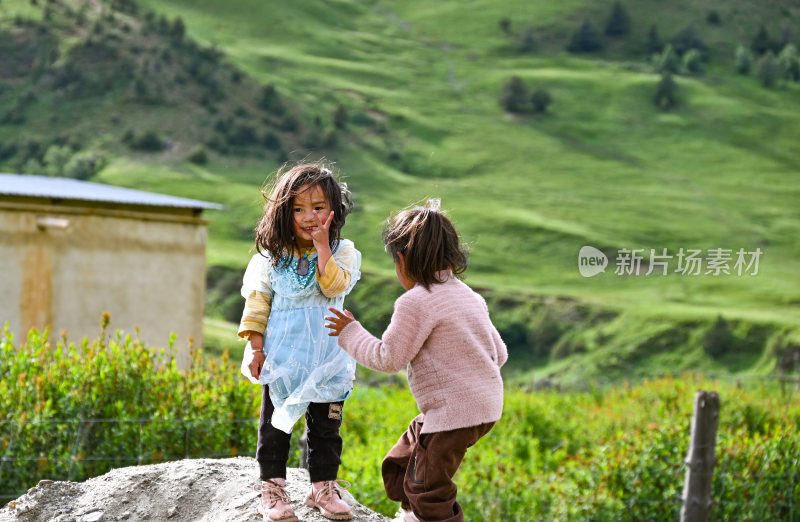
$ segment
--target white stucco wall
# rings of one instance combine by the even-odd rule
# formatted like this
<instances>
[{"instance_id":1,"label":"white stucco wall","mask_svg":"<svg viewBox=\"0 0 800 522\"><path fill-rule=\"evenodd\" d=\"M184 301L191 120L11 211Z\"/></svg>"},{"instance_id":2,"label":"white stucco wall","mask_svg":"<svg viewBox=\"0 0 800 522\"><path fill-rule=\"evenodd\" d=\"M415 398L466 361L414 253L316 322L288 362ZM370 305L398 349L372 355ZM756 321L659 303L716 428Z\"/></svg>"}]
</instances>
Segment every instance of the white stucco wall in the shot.
<instances>
[{"instance_id":1,"label":"white stucco wall","mask_svg":"<svg viewBox=\"0 0 800 522\"><path fill-rule=\"evenodd\" d=\"M189 337L193 338L195 346L202 346L202 323L204 310L206 227L204 222L185 211L183 215L135 210L123 210L37 205L30 206L0 202L0 323L8 321L15 335L25 335L30 328L50 327L53 336L66 329L69 341L77 342L84 337L94 338L99 334L101 317L104 312L110 312L109 331L121 329L134 335L138 326L143 341L153 347L167 347L171 331L176 334L176 355L181 368L189 363Z\"/></svg>"}]
</instances>

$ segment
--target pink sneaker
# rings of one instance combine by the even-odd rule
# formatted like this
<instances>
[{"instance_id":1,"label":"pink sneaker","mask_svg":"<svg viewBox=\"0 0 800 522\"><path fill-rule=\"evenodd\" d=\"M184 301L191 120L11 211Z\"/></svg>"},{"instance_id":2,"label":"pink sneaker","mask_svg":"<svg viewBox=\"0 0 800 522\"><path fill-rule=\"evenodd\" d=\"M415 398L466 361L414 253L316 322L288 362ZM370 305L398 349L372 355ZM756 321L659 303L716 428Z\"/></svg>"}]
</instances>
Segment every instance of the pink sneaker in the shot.
<instances>
[{"instance_id":1,"label":"pink sneaker","mask_svg":"<svg viewBox=\"0 0 800 522\"><path fill-rule=\"evenodd\" d=\"M333 520L349 520L353 518L353 515L348 504L342 498L342 491L350 487L350 483L342 480L326 481L317 489L313 483L309 493L304 502L306 506L319 509L322 515L327 518ZM346 484L343 488L338 484L340 482Z\"/></svg>"},{"instance_id":2,"label":"pink sneaker","mask_svg":"<svg viewBox=\"0 0 800 522\"><path fill-rule=\"evenodd\" d=\"M254 489L262 493L258 509L258 511L263 517L263 522L298 522L299 519L295 516L294 512L290 504L291 500L285 489L286 483L285 479L275 478L254 486Z\"/></svg>"}]
</instances>

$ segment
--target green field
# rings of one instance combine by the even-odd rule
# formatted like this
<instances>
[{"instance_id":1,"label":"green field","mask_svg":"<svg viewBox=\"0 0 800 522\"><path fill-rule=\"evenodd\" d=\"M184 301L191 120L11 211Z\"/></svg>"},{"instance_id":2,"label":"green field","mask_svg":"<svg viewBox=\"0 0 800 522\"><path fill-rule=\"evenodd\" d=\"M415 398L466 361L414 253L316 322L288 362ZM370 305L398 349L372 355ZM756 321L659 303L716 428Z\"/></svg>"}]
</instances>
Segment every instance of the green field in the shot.
<instances>
[{"instance_id":1,"label":"green field","mask_svg":"<svg viewBox=\"0 0 800 522\"><path fill-rule=\"evenodd\" d=\"M505 390L503 417L488 435L470 449L455 479L466 520L674 520L680 511L695 390L717 390L721 400L712 496L714 520L797 520L800 503L800 436L797 430L800 414L794 382L782 386L774 380L723 380L687 374L677 378L664 378L581 392ZM100 475L112 468L186 458L253 455L261 390L239 376L237 364L196 354L191 371L182 371L153 357L153 350L136 339L104 331L93 341L77 345L33 330L27 339L13 339L6 330L0 337L0 448L6 461L0 469L0 502L12 499L43 478L74 481ZM416 405L404 382L383 381L381 386L359 384L346 402L342 430L344 445L339 477L353 483L351 491L360 502L383 514L392 515L398 506L385 497L380 470L381 460L416 414ZM298 466L300 426L295 427L289 466Z\"/></svg>"},{"instance_id":2,"label":"green field","mask_svg":"<svg viewBox=\"0 0 800 522\"><path fill-rule=\"evenodd\" d=\"M382 223L391 212L429 197L440 197L473 252L466 281L497 302L512 299L520 322L530 322L524 302L568 301L621 315L616 324L606 325L618 342L597 342L589 351L560 360L532 358L539 375L554 374L574 365L592 373L591 357L604 359L635 343L643 325L694 323L694 338L720 315L735 324L761 325L795 340L800 322L800 198L798 142L800 135L800 84L783 80L768 90L755 77L736 74L733 51L740 42L748 45L762 23L777 37L785 27L798 33L800 13L777 2L713 1L630 2L631 34L607 40L605 51L577 56L563 50L573 30L587 17L602 29L612 2L464 2L308 1L293 4L250 0L143 0L141 7L185 22L187 37L225 53L224 60L261 84L271 84L298 108L303 128L316 117L326 129L337 106L345 105L351 118L334 147L290 149L290 159L327 157L335 162L355 194L357 208L344 231L364 254L364 271L374 278L392 279L394 269L379 240ZM194 135L166 125L179 144L160 153L130 153L103 124L110 114L124 113L124 128L147 129L167 114L182 115L187 124L210 125L210 117L178 100L158 109L104 98L109 111L81 121L82 102L64 100L62 125L71 121L112 134L92 145L109 156L109 165L92 180L224 203L227 211L210 212L208 265L242 269L250 256L252 230L260 214L260 187L280 163L279 157L210 153L210 162L201 166L183 160ZM643 250L716 249L762 249L758 275L614 275L614 255L622 248ZM708 66L704 76L678 75L678 107L665 113L651 102L659 79L644 48L649 27L655 22L664 41L691 24L707 46ZM703 354L696 339L675 347L669 370L693 367L738 372L771 372L776 358L762 344L758 354L717 364ZM548 89L554 100L546 115L508 114L497 102L504 85L514 75L532 87ZM583 245L599 247L611 258L607 271L590 279L579 276L576 256ZM40 18L42 10L22 0L0 2L0 18L7 26L17 13ZM47 139L47 100L31 108L24 130ZM514 50L515 35L531 25L538 41L538 51L522 55ZM217 316L209 318L207 336L216 347L238 345L224 341L226 327ZM0 142L14 140L20 127L0 124ZM665 356L638 360L653 371L664 371ZM13 103L12 90L0 91L0 109ZM511 36L499 28L501 18L509 18ZM721 24L706 23L710 11L717 11ZM498 304L492 314L510 314Z\"/></svg>"}]
</instances>

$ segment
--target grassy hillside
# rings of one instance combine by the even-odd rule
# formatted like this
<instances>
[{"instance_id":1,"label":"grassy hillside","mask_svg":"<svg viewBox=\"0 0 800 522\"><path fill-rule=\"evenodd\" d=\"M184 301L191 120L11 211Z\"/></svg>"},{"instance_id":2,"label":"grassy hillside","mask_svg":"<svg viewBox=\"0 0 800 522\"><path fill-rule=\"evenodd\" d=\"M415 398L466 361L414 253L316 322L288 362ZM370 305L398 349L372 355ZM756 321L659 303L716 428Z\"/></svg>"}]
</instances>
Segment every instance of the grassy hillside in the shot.
<instances>
[{"instance_id":1,"label":"grassy hillside","mask_svg":"<svg viewBox=\"0 0 800 522\"><path fill-rule=\"evenodd\" d=\"M629 35L605 39L604 50L575 56L564 51L573 31L588 17L602 32L612 2L405 2L305 1L301 3L195 0L142 0L140 9L185 22L187 38L224 52L223 61L260 85L271 84L300 111L300 119L330 130L334 110L344 105L350 117L334 148L304 147L300 136L286 150L290 157L327 155L335 160L355 193L358 207L345 229L364 254L365 270L375 278L392 278L393 268L379 241L381 222L394 210L431 196L440 197L473 250L467 283L522 303L544 299L569 299L625 317L621 344L596 342L596 356L603 359L625 347L644 322L697 321L695 338L721 314L730 320L770 325L775 331L800 327L800 264L799 158L795 152L800 132L800 84L783 80L768 90L755 77L736 74L733 52L740 42L748 46L763 23L773 38L797 42L799 11L780 2L714 1L625 2L632 23ZM110 162L94 180L221 202L231 210L210 214L209 266L244 267L260 207L259 186L282 159L275 155L209 153L207 164L191 164L172 149L150 154L134 153L103 143ZM680 249L762 249L758 275L615 276L613 259L621 248L676 252ZM650 61L646 35L655 23L663 43L690 27L702 41L707 70L702 76L677 76L678 106L665 113L651 102L659 79ZM510 77L519 76L530 88L546 88L554 99L546 115L508 114L497 101ZM612 263L605 273L587 280L577 272L577 253L584 244L599 247ZM18 12L39 17L42 10L20 0L3 0L0 15L8 23ZM535 52L518 53L518 37L530 25L537 43ZM119 119L134 125L155 114L132 106ZM535 314L517 306L520 324L533 322ZM0 124L0 141L19 129ZM531 344L536 332L528 327L520 342ZM676 359L678 366L703 356ZM508 32L499 26L503 17L509 20ZM716 11L718 23L709 23L710 13Z\"/></svg>"}]
</instances>

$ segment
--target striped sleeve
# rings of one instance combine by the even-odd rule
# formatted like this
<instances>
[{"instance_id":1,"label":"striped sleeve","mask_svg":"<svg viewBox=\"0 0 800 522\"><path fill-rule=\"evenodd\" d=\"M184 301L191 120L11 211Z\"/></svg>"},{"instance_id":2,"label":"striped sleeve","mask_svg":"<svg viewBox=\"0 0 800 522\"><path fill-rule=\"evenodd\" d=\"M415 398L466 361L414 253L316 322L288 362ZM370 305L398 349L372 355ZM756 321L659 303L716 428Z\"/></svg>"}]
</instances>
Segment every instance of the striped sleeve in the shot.
<instances>
[{"instance_id":1,"label":"striped sleeve","mask_svg":"<svg viewBox=\"0 0 800 522\"><path fill-rule=\"evenodd\" d=\"M251 332L264 333L266 329L268 319L271 309L271 297L270 293L254 290L247 296L238 332L239 337L249 339Z\"/></svg>"},{"instance_id":2,"label":"striped sleeve","mask_svg":"<svg viewBox=\"0 0 800 522\"><path fill-rule=\"evenodd\" d=\"M324 268L324 275L320 276L318 269L316 277L322 292L327 298L333 298L349 292L360 277L361 254L355 249L353 242L345 239L340 243L327 262Z\"/></svg>"},{"instance_id":3,"label":"striped sleeve","mask_svg":"<svg viewBox=\"0 0 800 522\"><path fill-rule=\"evenodd\" d=\"M352 274L341 268L332 255L327 262L324 269L324 275L320 276L318 271L316 276L323 294L329 298L335 297L348 288Z\"/></svg>"}]
</instances>

